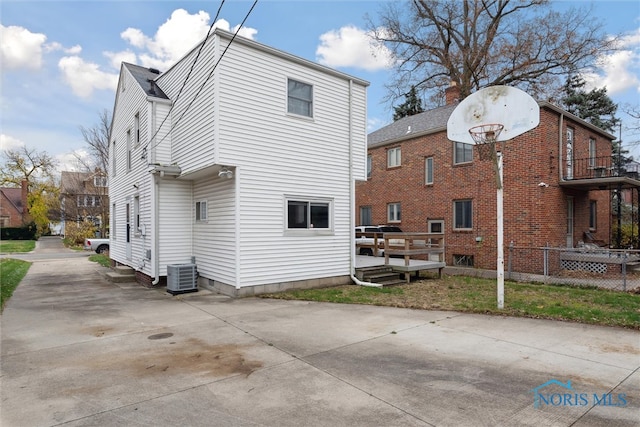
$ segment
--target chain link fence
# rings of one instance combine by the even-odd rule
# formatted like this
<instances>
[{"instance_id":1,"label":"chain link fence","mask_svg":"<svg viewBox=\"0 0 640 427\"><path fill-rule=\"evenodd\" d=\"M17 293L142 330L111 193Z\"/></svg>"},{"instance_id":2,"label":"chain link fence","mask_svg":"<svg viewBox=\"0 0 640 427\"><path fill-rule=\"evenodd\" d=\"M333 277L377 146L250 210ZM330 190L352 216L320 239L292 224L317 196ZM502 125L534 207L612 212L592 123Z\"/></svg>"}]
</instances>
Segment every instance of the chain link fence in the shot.
<instances>
[{"instance_id":1,"label":"chain link fence","mask_svg":"<svg viewBox=\"0 0 640 427\"><path fill-rule=\"evenodd\" d=\"M504 251L504 269L505 279L523 282L570 285L574 286L603 288L620 291L633 291L640 292L640 250L620 250L587 246L579 248L547 247L526 247L509 244ZM470 260L464 256L455 256L456 252L462 253L463 249L448 246L445 251L452 256L452 263L444 270L448 273L491 278L496 278L496 271L476 268L476 265L495 265L495 250L480 254L482 261L477 254Z\"/></svg>"}]
</instances>

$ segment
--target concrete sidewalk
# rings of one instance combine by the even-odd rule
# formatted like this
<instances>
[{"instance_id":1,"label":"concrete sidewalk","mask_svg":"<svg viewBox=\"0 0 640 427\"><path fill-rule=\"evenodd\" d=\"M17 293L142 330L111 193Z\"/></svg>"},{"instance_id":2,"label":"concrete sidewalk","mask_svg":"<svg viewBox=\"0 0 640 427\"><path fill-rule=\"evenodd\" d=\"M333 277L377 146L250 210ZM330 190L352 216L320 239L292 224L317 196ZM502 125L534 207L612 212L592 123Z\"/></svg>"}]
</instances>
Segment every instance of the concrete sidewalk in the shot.
<instances>
[{"instance_id":1,"label":"concrete sidewalk","mask_svg":"<svg viewBox=\"0 0 640 427\"><path fill-rule=\"evenodd\" d=\"M550 321L364 306L257 299L231 299L204 291L178 296L132 284L114 284L101 279L105 269L83 258L42 260L35 262L2 313L2 401L0 423L3 427L22 426L476 426L637 426L640 419L640 335L637 331Z\"/></svg>"}]
</instances>

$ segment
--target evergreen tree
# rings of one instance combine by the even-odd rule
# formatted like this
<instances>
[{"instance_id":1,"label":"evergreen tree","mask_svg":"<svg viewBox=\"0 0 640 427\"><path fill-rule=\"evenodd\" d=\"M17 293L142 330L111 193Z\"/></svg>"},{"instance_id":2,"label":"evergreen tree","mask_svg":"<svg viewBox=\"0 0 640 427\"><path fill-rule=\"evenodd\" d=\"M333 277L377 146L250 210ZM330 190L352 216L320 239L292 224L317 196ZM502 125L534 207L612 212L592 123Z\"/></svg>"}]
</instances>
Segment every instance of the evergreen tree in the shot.
<instances>
[{"instance_id":1,"label":"evergreen tree","mask_svg":"<svg viewBox=\"0 0 640 427\"><path fill-rule=\"evenodd\" d=\"M396 121L404 117L410 116L421 113L424 111L421 100L417 95L415 86L412 86L408 94L405 94L405 102L397 107L394 107L394 111L393 120Z\"/></svg>"},{"instance_id":2,"label":"evergreen tree","mask_svg":"<svg viewBox=\"0 0 640 427\"><path fill-rule=\"evenodd\" d=\"M613 132L619 123L619 119L615 117L618 106L611 99L608 95L606 87L599 89L593 89L588 92L584 88L586 83L581 76L574 75L569 77L565 85L565 96L562 100L564 106L567 111L600 128L608 132Z\"/></svg>"}]
</instances>

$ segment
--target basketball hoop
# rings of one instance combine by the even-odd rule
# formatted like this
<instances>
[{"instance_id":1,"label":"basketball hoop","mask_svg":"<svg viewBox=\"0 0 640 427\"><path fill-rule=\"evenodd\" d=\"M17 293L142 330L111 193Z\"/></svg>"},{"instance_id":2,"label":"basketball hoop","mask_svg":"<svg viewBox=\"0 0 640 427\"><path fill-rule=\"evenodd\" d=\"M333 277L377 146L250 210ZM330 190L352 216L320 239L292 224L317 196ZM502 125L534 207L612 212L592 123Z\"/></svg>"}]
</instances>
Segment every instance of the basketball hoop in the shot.
<instances>
[{"instance_id":1,"label":"basketball hoop","mask_svg":"<svg viewBox=\"0 0 640 427\"><path fill-rule=\"evenodd\" d=\"M480 160L491 160L493 164L494 168L497 189L502 189L502 181L500 175L500 167L497 154L496 146L498 138L505 125L499 124L485 124L470 128L469 133L473 139L477 148Z\"/></svg>"},{"instance_id":2,"label":"basketball hoop","mask_svg":"<svg viewBox=\"0 0 640 427\"><path fill-rule=\"evenodd\" d=\"M480 160L491 160L496 161L496 143L499 136L504 127L502 124L485 124L470 128L469 133L473 139L477 148Z\"/></svg>"}]
</instances>

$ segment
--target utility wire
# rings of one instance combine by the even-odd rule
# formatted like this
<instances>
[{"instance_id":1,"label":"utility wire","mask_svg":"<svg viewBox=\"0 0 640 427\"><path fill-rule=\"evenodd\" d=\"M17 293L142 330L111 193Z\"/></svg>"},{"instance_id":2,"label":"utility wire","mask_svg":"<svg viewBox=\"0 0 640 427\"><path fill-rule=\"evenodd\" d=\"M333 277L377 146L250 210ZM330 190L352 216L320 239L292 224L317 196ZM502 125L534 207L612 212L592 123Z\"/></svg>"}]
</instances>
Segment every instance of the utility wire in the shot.
<instances>
[{"instance_id":1,"label":"utility wire","mask_svg":"<svg viewBox=\"0 0 640 427\"><path fill-rule=\"evenodd\" d=\"M196 100L212 76L215 70L233 43L238 33L250 15L257 4L259 0L254 0L253 4L245 16L243 20L234 33L231 39L209 73L207 77L198 90L190 102L177 120L171 126L168 132L163 136L161 140L157 142L150 148L152 149L159 145L170 133L178 124ZM158 128L157 134L160 128Z\"/></svg>"},{"instance_id":2,"label":"utility wire","mask_svg":"<svg viewBox=\"0 0 640 427\"><path fill-rule=\"evenodd\" d=\"M143 148L143 151L145 151L150 142L156 137L159 131L162 127L170 115L172 111L187 83L203 49L205 44L209 37L220 14L222 8L226 0L222 0L216 14L215 18L213 19L206 36L200 46L189 71L176 97L169 110L162 121L157 129L147 143Z\"/></svg>"}]
</instances>

